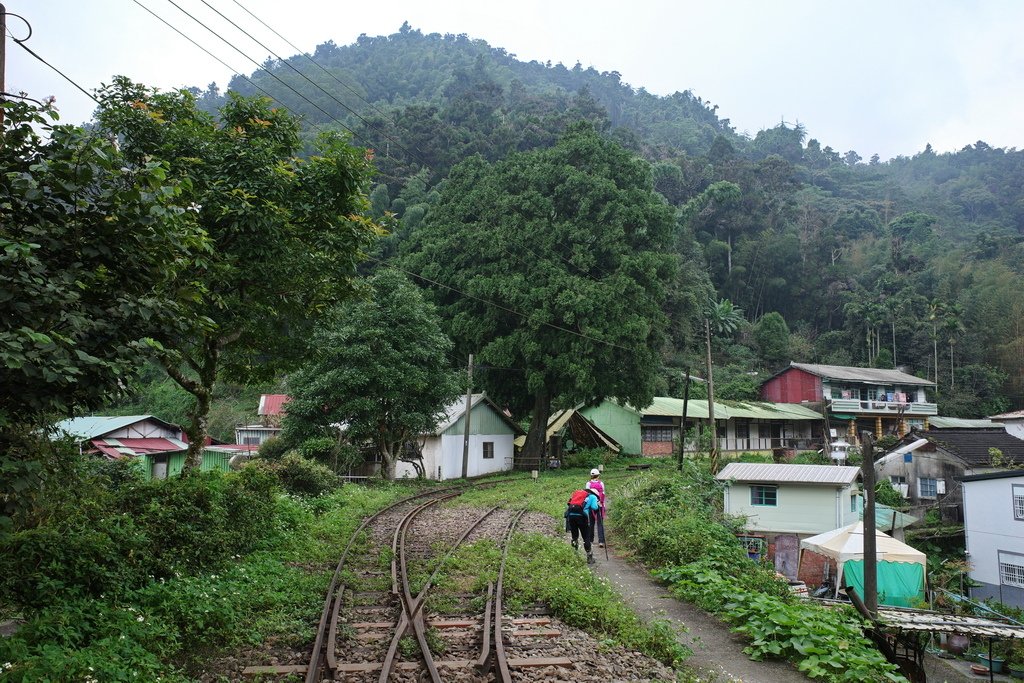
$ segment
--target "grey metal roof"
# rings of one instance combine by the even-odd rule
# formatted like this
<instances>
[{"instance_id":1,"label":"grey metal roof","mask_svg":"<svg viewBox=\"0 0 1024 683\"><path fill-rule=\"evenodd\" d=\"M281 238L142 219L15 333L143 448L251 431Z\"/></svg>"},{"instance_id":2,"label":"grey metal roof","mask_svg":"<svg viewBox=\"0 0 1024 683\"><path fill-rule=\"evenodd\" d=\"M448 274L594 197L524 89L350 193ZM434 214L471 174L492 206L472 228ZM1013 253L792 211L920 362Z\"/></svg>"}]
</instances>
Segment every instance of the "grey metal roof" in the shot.
<instances>
[{"instance_id":1,"label":"grey metal roof","mask_svg":"<svg viewBox=\"0 0 1024 683\"><path fill-rule=\"evenodd\" d=\"M443 408L438 425L433 431L428 433L432 435L439 435L458 422L465 412L466 399L463 395ZM502 410L487 397L486 393L477 393L471 395L471 410L475 409L479 404L483 403L487 405L512 429L515 434L524 434L523 429Z\"/></svg>"},{"instance_id":2,"label":"grey metal roof","mask_svg":"<svg viewBox=\"0 0 1024 683\"><path fill-rule=\"evenodd\" d=\"M972 616L948 614L915 610L883 608L879 607L878 618L883 625L909 631L958 633L1004 639L1024 639L1024 627L1017 625Z\"/></svg>"},{"instance_id":3,"label":"grey metal roof","mask_svg":"<svg viewBox=\"0 0 1024 683\"><path fill-rule=\"evenodd\" d=\"M767 482L847 485L853 483L859 476L860 468L851 466L759 463L730 463L716 475L716 479L723 481L729 480Z\"/></svg>"},{"instance_id":4,"label":"grey metal roof","mask_svg":"<svg viewBox=\"0 0 1024 683\"><path fill-rule=\"evenodd\" d=\"M886 369L810 364L791 362L790 366L824 378L855 382L886 385L911 385L932 386L936 383L893 369Z\"/></svg>"},{"instance_id":5,"label":"grey metal roof","mask_svg":"<svg viewBox=\"0 0 1024 683\"><path fill-rule=\"evenodd\" d=\"M824 420L821 413L799 404L775 403L760 401L737 401L722 403L714 402L716 419L744 418L770 420ZM655 396L650 406L636 412L644 416L681 417L685 401L680 398ZM690 399L686 408L687 419L709 419L707 399Z\"/></svg>"},{"instance_id":6,"label":"grey metal roof","mask_svg":"<svg viewBox=\"0 0 1024 683\"><path fill-rule=\"evenodd\" d=\"M989 420L1009 420L1024 419L1024 410L1017 410L1019 411L1014 411L991 416Z\"/></svg>"},{"instance_id":7,"label":"grey metal roof","mask_svg":"<svg viewBox=\"0 0 1024 683\"><path fill-rule=\"evenodd\" d=\"M937 416L928 417L928 423L930 428L941 429L955 428L956 429L969 429L1002 428L1002 425L992 421L991 419L971 419Z\"/></svg>"}]
</instances>

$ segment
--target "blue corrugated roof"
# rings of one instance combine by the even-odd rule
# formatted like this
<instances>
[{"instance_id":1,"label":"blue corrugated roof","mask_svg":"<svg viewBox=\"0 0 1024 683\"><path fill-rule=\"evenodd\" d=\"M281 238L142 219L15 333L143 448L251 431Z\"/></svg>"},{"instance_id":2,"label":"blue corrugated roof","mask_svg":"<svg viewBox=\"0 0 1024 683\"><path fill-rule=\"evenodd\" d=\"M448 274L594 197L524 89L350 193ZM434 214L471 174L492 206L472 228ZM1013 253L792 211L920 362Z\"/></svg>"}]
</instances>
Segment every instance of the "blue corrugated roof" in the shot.
<instances>
[{"instance_id":1,"label":"blue corrugated roof","mask_svg":"<svg viewBox=\"0 0 1024 683\"><path fill-rule=\"evenodd\" d=\"M150 415L135 415L131 416L90 416L66 419L54 424L55 432L58 437L66 435L82 440L86 440L99 437L140 421L148 419L153 419L166 424L163 420Z\"/></svg>"}]
</instances>

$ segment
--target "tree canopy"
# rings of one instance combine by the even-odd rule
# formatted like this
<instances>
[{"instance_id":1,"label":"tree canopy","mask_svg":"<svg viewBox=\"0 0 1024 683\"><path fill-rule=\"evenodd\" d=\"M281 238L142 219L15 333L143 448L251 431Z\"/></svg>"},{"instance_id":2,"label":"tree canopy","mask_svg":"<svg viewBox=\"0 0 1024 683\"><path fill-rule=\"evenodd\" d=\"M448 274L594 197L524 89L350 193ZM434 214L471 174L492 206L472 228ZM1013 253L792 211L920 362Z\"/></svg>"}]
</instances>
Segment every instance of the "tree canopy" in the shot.
<instances>
[{"instance_id":1,"label":"tree canopy","mask_svg":"<svg viewBox=\"0 0 1024 683\"><path fill-rule=\"evenodd\" d=\"M138 167L151 158L166 159L170 177L183 183L181 202L189 209L188 216L208 237L209 249L189 263L189 274L202 285L186 311L156 336L162 347L160 358L171 377L197 398L190 425L186 427L190 442L188 468L197 465L206 433L211 391L219 375L241 380L263 379L297 363L312 323L351 291L351 280L362 249L376 232L374 226L360 216L367 204L363 193L370 169L369 158L337 135L327 134L318 139L315 155L299 159L298 123L288 112L271 107L268 99L230 96L216 117L198 109L193 94L182 90L163 93L120 77L99 92L101 103L97 117L101 129L119 136L126 159Z\"/></svg>"},{"instance_id":2,"label":"tree canopy","mask_svg":"<svg viewBox=\"0 0 1024 683\"><path fill-rule=\"evenodd\" d=\"M382 271L370 279L368 295L345 305L320 328L314 338L312 359L290 379L290 400L284 424L286 439L294 441L314 436L340 436L348 444L358 448L368 443L381 458L383 476L393 480L397 460L401 458L407 446L413 447L421 436L435 427L442 409L458 397L461 387L448 359L453 343L443 334L435 309L425 301L421 291L397 271Z\"/></svg>"},{"instance_id":3,"label":"tree canopy","mask_svg":"<svg viewBox=\"0 0 1024 683\"><path fill-rule=\"evenodd\" d=\"M668 320L662 309L677 261L670 251L676 226L672 209L654 192L649 165L583 124L573 128L553 148L515 155L493 165L476 156L455 168L425 224L413 234L405 263L426 282L438 284L432 290L460 353L475 353L483 367L483 384L491 395L514 408L531 408L533 417L525 454L539 456L552 399L567 404L613 396L644 406L653 395Z\"/></svg>"}]
</instances>

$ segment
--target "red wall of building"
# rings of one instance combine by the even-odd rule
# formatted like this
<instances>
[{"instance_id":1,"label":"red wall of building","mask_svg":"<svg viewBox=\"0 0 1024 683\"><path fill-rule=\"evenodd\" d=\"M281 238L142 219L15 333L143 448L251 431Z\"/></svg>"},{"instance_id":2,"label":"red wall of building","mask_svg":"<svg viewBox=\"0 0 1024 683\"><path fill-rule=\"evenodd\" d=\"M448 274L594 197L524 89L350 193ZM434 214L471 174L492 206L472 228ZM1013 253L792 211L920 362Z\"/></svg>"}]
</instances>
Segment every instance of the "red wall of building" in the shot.
<instances>
[{"instance_id":1,"label":"red wall of building","mask_svg":"<svg viewBox=\"0 0 1024 683\"><path fill-rule=\"evenodd\" d=\"M770 379L762 386L761 393L763 400L779 403L799 403L803 401L818 401L822 400L821 378L796 368L790 368Z\"/></svg>"},{"instance_id":2,"label":"red wall of building","mask_svg":"<svg viewBox=\"0 0 1024 683\"><path fill-rule=\"evenodd\" d=\"M668 456L673 455L675 447L674 441L644 441L642 444L642 455L647 456Z\"/></svg>"}]
</instances>

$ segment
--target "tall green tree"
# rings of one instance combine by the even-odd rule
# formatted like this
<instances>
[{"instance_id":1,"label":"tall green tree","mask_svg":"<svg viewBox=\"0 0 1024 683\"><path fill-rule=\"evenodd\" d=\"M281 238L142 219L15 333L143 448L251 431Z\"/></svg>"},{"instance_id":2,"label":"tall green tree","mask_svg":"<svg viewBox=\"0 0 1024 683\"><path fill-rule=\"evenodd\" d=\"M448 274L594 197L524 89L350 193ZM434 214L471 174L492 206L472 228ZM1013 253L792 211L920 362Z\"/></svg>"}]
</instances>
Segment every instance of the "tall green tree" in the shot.
<instances>
[{"instance_id":1,"label":"tall green tree","mask_svg":"<svg viewBox=\"0 0 1024 683\"><path fill-rule=\"evenodd\" d=\"M552 149L514 155L493 165L476 156L459 165L444 185L440 200L414 238L406 260L410 269L437 284L433 290L447 327L461 351L475 353L482 364L507 370L488 371L482 382L492 396L514 408L533 413L523 455L538 458L543 451L547 421L554 400L567 404L613 396L636 405L646 405L654 394L667 323L662 307L677 261L670 253L675 225L673 210L654 192L649 165L582 124L571 129Z\"/></svg>"},{"instance_id":2,"label":"tall green tree","mask_svg":"<svg viewBox=\"0 0 1024 683\"><path fill-rule=\"evenodd\" d=\"M271 107L268 100L231 95L216 117L197 109L194 96L186 91L159 92L120 77L100 90L99 127L120 137L124 157L137 168L153 157L166 159L170 167L169 177L182 182L191 220L208 236L210 251L193 260L188 271L202 285L186 311L156 336L161 345L159 358L169 375L196 399L186 431L190 441L185 470L198 467L207 432L212 389L220 376L243 381L265 380L300 360L312 323L348 293L360 252L374 233L373 225L357 216L367 208L364 190L370 170L368 156L335 134L320 137L316 155L301 160L297 121L285 111Z\"/></svg>"},{"instance_id":3,"label":"tall green tree","mask_svg":"<svg viewBox=\"0 0 1024 683\"><path fill-rule=\"evenodd\" d=\"M767 368L775 370L790 360L790 332L785 320L782 315L776 312L769 312L760 318L754 328L754 337L758 347L760 357Z\"/></svg>"},{"instance_id":4,"label":"tall green tree","mask_svg":"<svg viewBox=\"0 0 1024 683\"><path fill-rule=\"evenodd\" d=\"M291 400L284 420L285 438L294 441L315 436L338 436L338 425L342 425L343 440L357 447L370 443L383 461L382 476L392 480L404 446L436 426L440 412L460 395L459 373L452 369L447 358L453 344L442 331L435 308L425 301L420 290L397 271L378 272L369 282L369 297L345 304L314 336L315 355L290 381Z\"/></svg>"},{"instance_id":5,"label":"tall green tree","mask_svg":"<svg viewBox=\"0 0 1024 683\"><path fill-rule=\"evenodd\" d=\"M30 451L47 419L96 409L116 394L144 360L148 339L165 317L177 311L178 296L189 289L183 270L204 246L204 238L178 206L182 186L167 179L167 164L151 158L129 167L113 141L77 127L52 125L53 113L26 104L1 101L5 113L0 154L0 387L0 521L29 505L32 492L38 493L45 471Z\"/></svg>"},{"instance_id":6,"label":"tall green tree","mask_svg":"<svg viewBox=\"0 0 1024 683\"><path fill-rule=\"evenodd\" d=\"M712 473L717 473L718 457L717 427L714 408L714 389L712 347L712 336L722 336L734 333L743 319L742 310L734 306L730 300L715 301L711 299L706 305L704 317L709 423L711 435L711 441L709 457Z\"/></svg>"}]
</instances>

